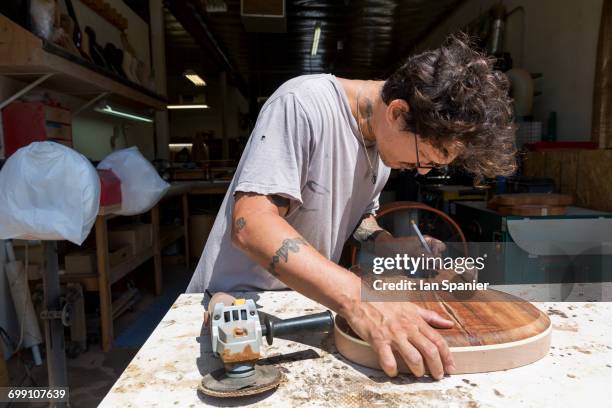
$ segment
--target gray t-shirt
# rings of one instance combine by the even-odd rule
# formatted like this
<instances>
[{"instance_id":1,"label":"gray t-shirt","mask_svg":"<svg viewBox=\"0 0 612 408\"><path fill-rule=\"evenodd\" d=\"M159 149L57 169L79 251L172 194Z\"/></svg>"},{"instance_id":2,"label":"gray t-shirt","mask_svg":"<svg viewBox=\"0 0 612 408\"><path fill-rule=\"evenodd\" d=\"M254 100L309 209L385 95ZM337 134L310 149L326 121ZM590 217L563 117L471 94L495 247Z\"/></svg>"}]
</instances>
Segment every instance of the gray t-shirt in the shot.
<instances>
[{"instance_id":1,"label":"gray t-shirt","mask_svg":"<svg viewBox=\"0 0 612 408\"><path fill-rule=\"evenodd\" d=\"M309 243L328 259L338 263L344 245L364 214L376 211L378 207L378 198L389 176L390 169L383 164L373 146L365 150L355 118L351 113L349 102L342 86L332 74L299 76L286 82L271 96L262 108L257 121L216 219L195 272L187 289L188 292L247 290L260 289L266 290L287 288L286 286L233 245L231 241L231 228L234 194L239 191L282 196L290 199L289 210L285 218ZM366 154L368 153L378 179L374 185Z\"/></svg>"}]
</instances>

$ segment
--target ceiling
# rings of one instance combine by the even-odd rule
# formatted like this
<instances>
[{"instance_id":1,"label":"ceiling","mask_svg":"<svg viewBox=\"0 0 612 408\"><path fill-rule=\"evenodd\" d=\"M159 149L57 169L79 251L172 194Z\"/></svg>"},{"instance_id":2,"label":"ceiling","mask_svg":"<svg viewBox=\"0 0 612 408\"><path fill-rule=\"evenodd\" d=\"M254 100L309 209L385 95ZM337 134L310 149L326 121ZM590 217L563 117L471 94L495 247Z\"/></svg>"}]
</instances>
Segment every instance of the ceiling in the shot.
<instances>
[{"instance_id":1,"label":"ceiling","mask_svg":"<svg viewBox=\"0 0 612 408\"><path fill-rule=\"evenodd\" d=\"M167 70L169 75L179 75L186 69L193 69L204 75L215 75L222 71L228 72L229 81L240 89L247 98L253 100L257 97L270 95L282 82L299 74L329 72L342 77L375 79L387 76L427 33L458 6L463 0L329 0L286 0L287 33L247 33L240 17L240 0L224 0L227 5L227 13L207 13L202 0L165 0ZM318 52L314 57L310 55L316 23L322 26Z\"/></svg>"}]
</instances>

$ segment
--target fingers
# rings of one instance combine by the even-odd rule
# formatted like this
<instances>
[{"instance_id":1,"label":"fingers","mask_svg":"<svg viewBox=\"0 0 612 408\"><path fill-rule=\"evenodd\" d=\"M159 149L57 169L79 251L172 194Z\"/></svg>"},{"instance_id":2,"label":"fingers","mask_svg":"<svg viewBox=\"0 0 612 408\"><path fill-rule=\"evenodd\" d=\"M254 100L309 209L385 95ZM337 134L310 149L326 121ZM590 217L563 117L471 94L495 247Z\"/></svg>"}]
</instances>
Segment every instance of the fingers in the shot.
<instances>
[{"instance_id":1,"label":"fingers","mask_svg":"<svg viewBox=\"0 0 612 408\"><path fill-rule=\"evenodd\" d=\"M450 374L456 371L452 355L446 341L432 326L451 328L454 322L443 318L437 313L420 308L411 303L392 303L384 305L373 304L373 310L365 310L369 313L357 313L354 320L350 323L357 333L371 345L377 356L379 365L388 376L393 377L398 375L398 362L404 361L409 370L417 377L422 377L428 370L432 378L438 380L444 377L445 372Z\"/></svg>"},{"instance_id":2,"label":"fingers","mask_svg":"<svg viewBox=\"0 0 612 408\"><path fill-rule=\"evenodd\" d=\"M438 348L435 344L419 331L414 334L409 340L418 350L425 361L432 377L437 380L443 378L444 374L444 368Z\"/></svg>"},{"instance_id":3,"label":"fingers","mask_svg":"<svg viewBox=\"0 0 612 408\"><path fill-rule=\"evenodd\" d=\"M452 374L456 371L456 367L451 353L447 343L441 335L437 331L425 324L419 330L437 347L439 356L440 356L445 372Z\"/></svg>"},{"instance_id":4,"label":"fingers","mask_svg":"<svg viewBox=\"0 0 612 408\"><path fill-rule=\"evenodd\" d=\"M209 316L209 312L207 311L205 311L203 315L203 322L205 326L208 325Z\"/></svg>"},{"instance_id":5,"label":"fingers","mask_svg":"<svg viewBox=\"0 0 612 408\"><path fill-rule=\"evenodd\" d=\"M377 353L380 367L381 367L387 376L393 377L397 376L398 372L396 359L389 344L384 343L372 344Z\"/></svg>"},{"instance_id":6,"label":"fingers","mask_svg":"<svg viewBox=\"0 0 612 408\"><path fill-rule=\"evenodd\" d=\"M423 359L421 355L417 349L405 339L405 340L396 345L395 348L402 358L412 373L417 377L422 377L425 373L425 368Z\"/></svg>"},{"instance_id":7,"label":"fingers","mask_svg":"<svg viewBox=\"0 0 612 408\"><path fill-rule=\"evenodd\" d=\"M418 308L419 313L422 318L430 325L437 328L450 328L454 326L454 322L450 320L444 318L437 313L433 311L421 308Z\"/></svg>"},{"instance_id":8,"label":"fingers","mask_svg":"<svg viewBox=\"0 0 612 408\"><path fill-rule=\"evenodd\" d=\"M445 244L441 241L430 236L425 236L424 238L435 256L438 256L444 252L447 248Z\"/></svg>"}]
</instances>

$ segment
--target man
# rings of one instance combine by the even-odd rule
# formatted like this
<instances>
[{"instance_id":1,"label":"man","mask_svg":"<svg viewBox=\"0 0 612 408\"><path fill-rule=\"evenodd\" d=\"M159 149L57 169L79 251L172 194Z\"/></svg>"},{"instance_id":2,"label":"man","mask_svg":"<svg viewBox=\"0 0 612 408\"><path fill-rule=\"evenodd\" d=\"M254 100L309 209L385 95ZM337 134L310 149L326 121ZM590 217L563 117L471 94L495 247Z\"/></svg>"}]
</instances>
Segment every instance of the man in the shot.
<instances>
[{"instance_id":1,"label":"man","mask_svg":"<svg viewBox=\"0 0 612 408\"><path fill-rule=\"evenodd\" d=\"M344 316L357 334L373 346L386 375L397 376L396 352L416 376L423 376L426 368L436 380L455 369L447 344L433 327L449 328L452 322L408 302L361 303L359 277L337 265L344 243L352 235L362 243L387 241L395 239L377 225L374 215L378 207L378 197L388 178L391 169L416 169L423 175L436 166L459 163L479 177L511 174L515 167L511 108L505 77L492 69L492 62L472 48L468 38L452 36L440 48L411 57L385 81L342 80L331 75L312 75L297 77L283 84L262 107L256 124L214 225L188 291L193 292L291 288ZM432 247L444 245L432 238L428 238Z\"/></svg>"}]
</instances>

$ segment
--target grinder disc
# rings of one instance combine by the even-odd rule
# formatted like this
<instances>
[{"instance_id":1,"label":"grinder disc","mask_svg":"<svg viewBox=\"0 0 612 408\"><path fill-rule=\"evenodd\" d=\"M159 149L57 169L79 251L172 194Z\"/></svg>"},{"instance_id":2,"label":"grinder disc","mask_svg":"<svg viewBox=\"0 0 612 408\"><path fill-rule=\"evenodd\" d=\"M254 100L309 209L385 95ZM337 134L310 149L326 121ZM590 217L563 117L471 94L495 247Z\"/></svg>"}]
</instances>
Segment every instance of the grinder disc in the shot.
<instances>
[{"instance_id":1,"label":"grinder disc","mask_svg":"<svg viewBox=\"0 0 612 408\"><path fill-rule=\"evenodd\" d=\"M255 373L247 377L237 378L227 376L225 369L223 368L214 371L204 376L202 381L198 389L203 393L210 396L220 398L241 397L259 394L277 387L280 383L282 376L280 370L273 366L255 366Z\"/></svg>"}]
</instances>

